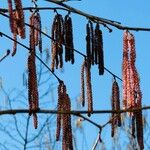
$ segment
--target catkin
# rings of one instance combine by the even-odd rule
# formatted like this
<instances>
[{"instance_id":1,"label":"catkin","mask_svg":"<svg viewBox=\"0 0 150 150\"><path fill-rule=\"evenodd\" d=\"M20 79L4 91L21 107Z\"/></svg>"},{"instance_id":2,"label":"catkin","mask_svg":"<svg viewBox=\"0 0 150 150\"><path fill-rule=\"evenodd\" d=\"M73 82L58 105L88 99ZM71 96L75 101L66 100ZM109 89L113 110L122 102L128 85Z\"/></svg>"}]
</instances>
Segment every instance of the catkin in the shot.
<instances>
[{"instance_id":1,"label":"catkin","mask_svg":"<svg viewBox=\"0 0 150 150\"><path fill-rule=\"evenodd\" d=\"M37 116L38 115L34 112L31 111L37 111L39 108L39 100L38 89L37 80L36 69L35 54L36 54L35 49L36 44L35 43L35 29L32 27L34 23L34 15L32 14L30 18L30 26L31 24L30 31L30 53L28 57L28 98L29 102L30 116L33 113L33 120L35 129L36 129L38 125L37 125L38 123Z\"/></svg>"},{"instance_id":2,"label":"catkin","mask_svg":"<svg viewBox=\"0 0 150 150\"><path fill-rule=\"evenodd\" d=\"M57 114L57 123L56 136L56 140L59 140L60 135L60 131L62 127L62 148L63 150L67 150L68 149L73 150L72 135L71 119L71 115L69 114ZM58 87L58 108L57 106L58 111L67 111L67 112L71 111L71 108L70 99L66 91L66 87L63 82L61 82Z\"/></svg>"},{"instance_id":3,"label":"catkin","mask_svg":"<svg viewBox=\"0 0 150 150\"><path fill-rule=\"evenodd\" d=\"M103 47L103 39L102 32L99 27L99 26L98 22L96 25L95 32L95 47L96 45L95 50L97 53L95 57L98 57L94 59L97 59L99 71L99 75L103 75L104 73L104 58L103 54L104 56Z\"/></svg>"},{"instance_id":4,"label":"catkin","mask_svg":"<svg viewBox=\"0 0 150 150\"><path fill-rule=\"evenodd\" d=\"M80 100L82 104L83 108L85 105L85 87L84 83L85 85L84 76L85 62L86 61L84 61L81 67L81 89Z\"/></svg>"},{"instance_id":5,"label":"catkin","mask_svg":"<svg viewBox=\"0 0 150 150\"><path fill-rule=\"evenodd\" d=\"M52 71L54 71L55 66L57 70L59 68L57 67L62 68L63 66L63 49L62 45L64 42L64 37L62 36L64 36L63 32L64 34L63 27L63 19L62 15L58 14L56 14L53 21L51 32L51 38L52 36L51 45L51 53L52 57L51 66Z\"/></svg>"},{"instance_id":6,"label":"catkin","mask_svg":"<svg viewBox=\"0 0 150 150\"><path fill-rule=\"evenodd\" d=\"M115 81L114 80L112 87L112 95L111 99L112 109L114 111L119 111L120 109L120 100L119 87L117 82ZM111 136L113 137L115 133L115 131L118 125L120 128L121 124L121 114L116 114L112 113L112 119L111 123L112 125L112 129Z\"/></svg>"},{"instance_id":7,"label":"catkin","mask_svg":"<svg viewBox=\"0 0 150 150\"><path fill-rule=\"evenodd\" d=\"M12 0L8 0L8 6L9 18L10 28L12 33L14 33L14 20L13 11Z\"/></svg>"},{"instance_id":8,"label":"catkin","mask_svg":"<svg viewBox=\"0 0 150 150\"><path fill-rule=\"evenodd\" d=\"M63 101L62 96L62 88L63 84L61 82L58 87L58 99L57 110L60 111L61 111L63 102L62 99ZM61 123L61 118L62 120L61 114L57 114L57 121L56 134L56 141L58 141L60 137Z\"/></svg>"},{"instance_id":9,"label":"catkin","mask_svg":"<svg viewBox=\"0 0 150 150\"><path fill-rule=\"evenodd\" d=\"M127 31L125 31L123 37L123 59L122 68L122 72L123 86L123 108L127 108L127 85L126 87L127 83L127 79L128 81L127 76L127 71L128 63L127 65L128 59L128 35Z\"/></svg>"},{"instance_id":10,"label":"catkin","mask_svg":"<svg viewBox=\"0 0 150 150\"><path fill-rule=\"evenodd\" d=\"M127 31L124 32L123 45L123 63L122 67L123 83L123 104L125 109L130 108L138 108L140 109L142 105L141 103L142 97L142 93L140 87L140 81L138 73L135 65L136 57L135 44L135 40L133 34L132 34ZM129 114L132 118L132 136L135 137L135 129L136 131L136 136L138 144L141 150L144 149L143 138L143 126L142 111L140 110L137 112L130 112Z\"/></svg>"},{"instance_id":11,"label":"catkin","mask_svg":"<svg viewBox=\"0 0 150 150\"><path fill-rule=\"evenodd\" d=\"M86 82L86 91L88 106L88 116L90 116L93 111L93 105L92 90L91 77L90 64L87 59L85 63L85 68Z\"/></svg>"},{"instance_id":12,"label":"catkin","mask_svg":"<svg viewBox=\"0 0 150 150\"><path fill-rule=\"evenodd\" d=\"M14 0L15 4L15 6L17 14L16 13L17 17L16 16L17 20L17 24L18 34L21 38L25 38L25 27L24 16L24 12L22 6L22 1L20 0Z\"/></svg>"},{"instance_id":13,"label":"catkin","mask_svg":"<svg viewBox=\"0 0 150 150\"><path fill-rule=\"evenodd\" d=\"M72 64L74 64L74 50L73 37L72 20L70 16L68 15L66 15L64 21L64 37L65 51L65 60L66 62L71 61Z\"/></svg>"},{"instance_id":14,"label":"catkin","mask_svg":"<svg viewBox=\"0 0 150 150\"><path fill-rule=\"evenodd\" d=\"M90 25L91 24L87 23L86 28L86 52L87 58L89 62L90 66L91 64L91 40L90 33L91 33L90 29Z\"/></svg>"}]
</instances>

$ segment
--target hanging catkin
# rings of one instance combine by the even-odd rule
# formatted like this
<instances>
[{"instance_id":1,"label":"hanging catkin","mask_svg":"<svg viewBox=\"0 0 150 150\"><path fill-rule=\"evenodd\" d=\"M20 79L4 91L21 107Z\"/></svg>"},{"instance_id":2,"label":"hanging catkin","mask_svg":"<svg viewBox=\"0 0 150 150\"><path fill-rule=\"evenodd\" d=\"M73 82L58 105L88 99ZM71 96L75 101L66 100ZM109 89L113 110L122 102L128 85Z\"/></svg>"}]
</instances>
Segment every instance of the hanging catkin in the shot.
<instances>
[{"instance_id":1,"label":"hanging catkin","mask_svg":"<svg viewBox=\"0 0 150 150\"><path fill-rule=\"evenodd\" d=\"M71 119L71 115L69 114L57 114L57 123L56 136L56 140L59 140L60 132L61 127L62 129L62 149L65 150L70 149L68 150L73 150L72 135ZM66 87L63 82L61 82L58 87L58 111L65 111L63 112L67 111L67 112L71 111L71 108L70 99L67 93L66 92Z\"/></svg>"},{"instance_id":2,"label":"hanging catkin","mask_svg":"<svg viewBox=\"0 0 150 150\"><path fill-rule=\"evenodd\" d=\"M17 30L17 26L16 22L17 20L16 16L16 12L13 12L12 1L13 0L8 0L8 5L9 19L10 27L11 31L13 34L13 40L14 38L13 46L13 50L12 55L13 57L16 53L17 49L17 41L16 43L17 39L17 34L18 34Z\"/></svg>"},{"instance_id":3,"label":"hanging catkin","mask_svg":"<svg viewBox=\"0 0 150 150\"><path fill-rule=\"evenodd\" d=\"M88 116L90 116L93 111L93 105L92 90L91 77L90 64L91 66L90 61L89 63L87 59L85 62L85 68L86 82L86 91L88 106Z\"/></svg>"},{"instance_id":4,"label":"hanging catkin","mask_svg":"<svg viewBox=\"0 0 150 150\"><path fill-rule=\"evenodd\" d=\"M91 67L91 36L90 23L88 22L86 26L86 53L88 61Z\"/></svg>"},{"instance_id":5,"label":"hanging catkin","mask_svg":"<svg viewBox=\"0 0 150 150\"><path fill-rule=\"evenodd\" d=\"M84 61L81 67L81 87L80 100L81 101L83 108L85 105L85 87L84 74L85 65L85 61Z\"/></svg>"},{"instance_id":6,"label":"hanging catkin","mask_svg":"<svg viewBox=\"0 0 150 150\"><path fill-rule=\"evenodd\" d=\"M12 0L8 0L8 7L9 17L9 21L11 32L14 33L14 20L13 11Z\"/></svg>"},{"instance_id":7,"label":"hanging catkin","mask_svg":"<svg viewBox=\"0 0 150 150\"><path fill-rule=\"evenodd\" d=\"M34 112L32 111L37 111L39 108L39 101L38 103L39 99L38 93L37 78L36 71L35 54L36 54L35 49L35 29L31 27L30 28L30 53L28 57L28 92L29 108L32 115L33 112L33 117L34 121L33 119L35 129L36 129L38 125L37 114ZM34 17L35 16L31 15L30 20L30 25L33 26L34 21Z\"/></svg>"},{"instance_id":8,"label":"hanging catkin","mask_svg":"<svg viewBox=\"0 0 150 150\"><path fill-rule=\"evenodd\" d=\"M116 79L113 83L112 88L112 96L111 100L112 108L113 111L119 111L120 109L120 100L119 87L117 81L116 83ZM111 136L113 137L115 133L115 131L118 125L120 128L121 124L121 114L117 113L119 114L116 114L112 113L112 122L111 120L112 126L112 131Z\"/></svg>"},{"instance_id":9,"label":"hanging catkin","mask_svg":"<svg viewBox=\"0 0 150 150\"><path fill-rule=\"evenodd\" d=\"M99 73L99 75L103 75L104 73L104 59L103 44L103 39L102 32L99 27L99 26L98 22L96 25L95 32L95 62L98 63Z\"/></svg>"},{"instance_id":10,"label":"hanging catkin","mask_svg":"<svg viewBox=\"0 0 150 150\"><path fill-rule=\"evenodd\" d=\"M65 16L64 27L64 37L65 51L65 60L66 62L71 61L72 64L74 64L74 51L73 36L72 21L71 17L69 15L69 14Z\"/></svg>"},{"instance_id":11,"label":"hanging catkin","mask_svg":"<svg viewBox=\"0 0 150 150\"><path fill-rule=\"evenodd\" d=\"M124 32L123 47L123 63L122 67L123 83L123 101L124 107L125 109L130 108L141 108L142 104L141 105L142 95L140 88L140 82L139 76L137 72L137 70L135 66L136 55L135 46L135 40L133 35L127 31ZM135 113L130 112L129 115L134 119L132 125L132 134L134 138L135 132L135 128L136 130L136 136L138 144L141 150L144 149L143 138L143 126L142 111L140 110L137 112L133 112ZM135 118L135 119L133 118L134 116Z\"/></svg>"},{"instance_id":12,"label":"hanging catkin","mask_svg":"<svg viewBox=\"0 0 150 150\"><path fill-rule=\"evenodd\" d=\"M64 43L63 30L63 20L62 15L58 14L56 14L53 21L51 33L52 34L51 37L52 35L51 48L51 52L52 56L51 67L52 71L54 71L55 66L57 70L58 67L61 68L63 67L63 56L62 58L63 53L63 49L62 44Z\"/></svg>"},{"instance_id":13,"label":"hanging catkin","mask_svg":"<svg viewBox=\"0 0 150 150\"><path fill-rule=\"evenodd\" d=\"M127 108L127 79L128 81L127 77L128 63L128 33L129 32L125 31L123 37L123 59L122 68L122 72L123 86L123 108Z\"/></svg>"},{"instance_id":14,"label":"hanging catkin","mask_svg":"<svg viewBox=\"0 0 150 150\"><path fill-rule=\"evenodd\" d=\"M24 12L22 6L22 1L20 0L14 0L15 4L16 13L17 23L18 34L21 38L25 38L25 27L24 16Z\"/></svg>"},{"instance_id":15,"label":"hanging catkin","mask_svg":"<svg viewBox=\"0 0 150 150\"><path fill-rule=\"evenodd\" d=\"M58 92L57 90L58 94L58 99L57 110L60 111L61 111L63 103L62 95L62 91L63 83L60 83L58 87ZM56 135L56 141L58 141L60 137L61 123L61 118L62 120L61 114L57 114L57 122Z\"/></svg>"}]
</instances>

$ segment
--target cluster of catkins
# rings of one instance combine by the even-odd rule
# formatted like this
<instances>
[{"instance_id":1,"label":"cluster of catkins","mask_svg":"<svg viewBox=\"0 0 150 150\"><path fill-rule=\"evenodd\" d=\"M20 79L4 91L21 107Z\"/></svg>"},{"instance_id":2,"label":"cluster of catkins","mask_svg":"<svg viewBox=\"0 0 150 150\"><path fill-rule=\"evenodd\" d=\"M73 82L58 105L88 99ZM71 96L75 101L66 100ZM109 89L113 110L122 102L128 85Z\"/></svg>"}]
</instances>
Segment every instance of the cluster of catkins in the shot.
<instances>
[{"instance_id":1,"label":"cluster of catkins","mask_svg":"<svg viewBox=\"0 0 150 150\"><path fill-rule=\"evenodd\" d=\"M57 117L57 123L56 136L56 140L58 141L60 137L60 132L62 127L62 150L73 150L72 134L71 121L71 116L68 112L68 114L59 114L58 112ZM71 110L71 106L70 99L66 91L66 87L63 82L60 82L60 83L58 87L58 104L57 108L59 113L59 111L62 112L67 112L65 111L70 112Z\"/></svg>"},{"instance_id":2,"label":"cluster of catkins","mask_svg":"<svg viewBox=\"0 0 150 150\"><path fill-rule=\"evenodd\" d=\"M112 85L112 93L111 100L112 110L115 111L119 111L120 109L120 97L119 88L118 84L116 80L115 79ZM118 114L112 113L111 122L111 126L112 128L111 132L111 136L114 137L116 129L121 126L121 115L119 112Z\"/></svg>"},{"instance_id":3,"label":"cluster of catkins","mask_svg":"<svg viewBox=\"0 0 150 150\"><path fill-rule=\"evenodd\" d=\"M41 29L41 23L40 16L38 12L33 12L30 18L30 42L29 40L30 46L30 50L28 58L28 97L29 103L30 115L33 114L34 123L34 127L37 128L38 124L37 117L37 113L36 115L35 111L38 111L39 107L39 100L38 87L37 82L36 65L35 59L36 53L36 46L39 45L39 49L41 53L42 51L42 46L41 35L39 29L40 31ZM36 30L37 28L38 30Z\"/></svg>"},{"instance_id":4,"label":"cluster of catkins","mask_svg":"<svg viewBox=\"0 0 150 150\"><path fill-rule=\"evenodd\" d=\"M139 76L137 72L137 70L135 66L136 55L135 46L135 41L134 37L130 32L126 31L125 30L123 37L123 57L122 70L123 88L123 107L126 109L142 108L141 107L142 94L140 88L140 81ZM135 128L136 130L137 139L140 149L144 149L143 138L143 126L142 115L142 111L140 110L137 112L130 112L129 114L132 119L132 134L134 138L135 136Z\"/></svg>"},{"instance_id":5,"label":"cluster of catkins","mask_svg":"<svg viewBox=\"0 0 150 150\"><path fill-rule=\"evenodd\" d=\"M90 116L93 111L93 105L92 90L91 77L90 62L86 60L85 60L82 65L81 70L81 92L80 99L82 103L82 106L86 105L85 104L85 82L84 80L86 74L86 92L88 107L88 116Z\"/></svg>"},{"instance_id":6,"label":"cluster of catkins","mask_svg":"<svg viewBox=\"0 0 150 150\"><path fill-rule=\"evenodd\" d=\"M17 36L18 34L21 38L25 38L25 29L24 16L24 12L22 7L22 3L21 0L14 0L15 10L14 12L13 9L13 4L12 0L8 0L8 7L10 22L9 20L10 24L11 33L12 31L14 39L15 40L14 42L12 57L13 56L16 54L17 47L17 43L15 41L17 41Z\"/></svg>"},{"instance_id":7,"label":"cluster of catkins","mask_svg":"<svg viewBox=\"0 0 150 150\"><path fill-rule=\"evenodd\" d=\"M53 21L51 35L52 33L51 51L52 58L51 67L51 68L53 72L55 68L57 69L58 67L61 68L63 67L63 43L65 46L65 60L66 62L71 61L72 65L74 62L74 51L73 38L72 21L71 16L70 18L69 14L65 16L64 20L62 16L63 15L61 15L57 13L55 16Z\"/></svg>"},{"instance_id":8,"label":"cluster of catkins","mask_svg":"<svg viewBox=\"0 0 150 150\"><path fill-rule=\"evenodd\" d=\"M103 54L104 56L103 49L103 42L102 31L100 30L99 23L97 23L95 29L93 29L93 23L90 21L89 21L86 26L86 48L87 58L90 63L90 64L94 65L94 64L98 65L99 73L99 75L103 75L104 73L104 58Z\"/></svg>"}]
</instances>

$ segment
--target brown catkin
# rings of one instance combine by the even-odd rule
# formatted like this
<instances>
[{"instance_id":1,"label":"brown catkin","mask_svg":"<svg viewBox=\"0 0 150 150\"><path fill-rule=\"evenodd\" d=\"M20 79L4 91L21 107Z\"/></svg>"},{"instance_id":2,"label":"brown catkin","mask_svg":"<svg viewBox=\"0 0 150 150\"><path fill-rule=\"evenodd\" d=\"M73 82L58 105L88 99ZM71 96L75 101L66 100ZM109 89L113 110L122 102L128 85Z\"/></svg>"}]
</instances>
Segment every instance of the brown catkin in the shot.
<instances>
[{"instance_id":1,"label":"brown catkin","mask_svg":"<svg viewBox=\"0 0 150 150\"><path fill-rule=\"evenodd\" d=\"M90 116L93 111L93 104L92 91L91 76L90 65L91 65L88 61L87 59L85 63L85 67L86 81L86 91L88 106L88 114L89 118Z\"/></svg>"},{"instance_id":2,"label":"brown catkin","mask_svg":"<svg viewBox=\"0 0 150 150\"><path fill-rule=\"evenodd\" d=\"M58 87L58 99L57 110L60 111L61 111L62 107L62 103L63 105L62 100L62 88L63 84L61 82ZM57 114L57 121L56 134L56 141L58 141L60 137L61 123L61 118L62 120L61 114Z\"/></svg>"},{"instance_id":3,"label":"brown catkin","mask_svg":"<svg viewBox=\"0 0 150 150\"><path fill-rule=\"evenodd\" d=\"M143 125L142 112L140 109L139 111L135 113L136 121L136 126L137 140L138 144L140 148L140 150L143 150L144 148L143 134Z\"/></svg>"},{"instance_id":4,"label":"brown catkin","mask_svg":"<svg viewBox=\"0 0 150 150\"><path fill-rule=\"evenodd\" d=\"M8 0L8 6L9 18L10 28L12 33L14 33L14 20L13 11L12 0Z\"/></svg>"},{"instance_id":5,"label":"brown catkin","mask_svg":"<svg viewBox=\"0 0 150 150\"><path fill-rule=\"evenodd\" d=\"M72 135L71 119L71 115L69 114L57 114L57 123L56 136L56 140L59 140L60 132L61 127L62 129L62 148L63 150L67 150L68 149L73 150ZM66 91L66 86L61 82L58 87L58 111L71 111L71 108L70 99Z\"/></svg>"},{"instance_id":6,"label":"brown catkin","mask_svg":"<svg viewBox=\"0 0 150 150\"><path fill-rule=\"evenodd\" d=\"M91 21L89 22L90 26L90 35L91 49L91 62L93 66L95 62L94 63L95 49L95 39L94 41L95 36L93 27L93 23Z\"/></svg>"},{"instance_id":7,"label":"brown catkin","mask_svg":"<svg viewBox=\"0 0 150 150\"><path fill-rule=\"evenodd\" d=\"M112 85L112 95L111 99L112 109L114 111L119 111L120 109L120 100L119 87L117 82L115 81L117 80L115 80ZM115 131L118 125L120 128L121 124L121 115L120 114L116 114L112 113L112 119L111 123L112 125L112 129L111 136L113 137L115 133Z\"/></svg>"},{"instance_id":8,"label":"brown catkin","mask_svg":"<svg viewBox=\"0 0 150 150\"><path fill-rule=\"evenodd\" d=\"M86 28L86 53L88 61L89 61L89 65L91 66L91 40L90 33L91 33L90 29L90 25L91 24L87 23Z\"/></svg>"},{"instance_id":9,"label":"brown catkin","mask_svg":"<svg viewBox=\"0 0 150 150\"><path fill-rule=\"evenodd\" d=\"M57 70L58 67L61 68L63 67L63 49L62 44L64 43L63 26L63 19L62 15L58 14L56 14L53 21L51 32L52 41L51 42L51 52L52 56L51 67L52 71L54 71L55 66Z\"/></svg>"},{"instance_id":10,"label":"brown catkin","mask_svg":"<svg viewBox=\"0 0 150 150\"><path fill-rule=\"evenodd\" d=\"M17 25L18 29L17 27L18 31L18 35L22 38L25 38L25 27L24 16L24 12L22 6L22 1L20 0L14 0L17 14Z\"/></svg>"},{"instance_id":11,"label":"brown catkin","mask_svg":"<svg viewBox=\"0 0 150 150\"><path fill-rule=\"evenodd\" d=\"M74 50L73 37L72 20L70 16L68 15L66 15L64 21L65 19L64 24L64 37L65 51L65 60L66 62L71 61L72 64L74 64Z\"/></svg>"},{"instance_id":12,"label":"brown catkin","mask_svg":"<svg viewBox=\"0 0 150 150\"><path fill-rule=\"evenodd\" d=\"M98 54L94 57L97 57L98 60L96 61L98 61L99 75L103 75L104 73L104 59L103 44L103 39L102 32L99 27L99 26L98 22L96 25L95 32L95 46L96 44L95 50L97 53Z\"/></svg>"},{"instance_id":13,"label":"brown catkin","mask_svg":"<svg viewBox=\"0 0 150 150\"><path fill-rule=\"evenodd\" d=\"M85 85L84 76L85 62L86 61L84 61L81 67L81 87L80 100L82 104L83 108L85 105L85 87L84 83Z\"/></svg>"},{"instance_id":14,"label":"brown catkin","mask_svg":"<svg viewBox=\"0 0 150 150\"><path fill-rule=\"evenodd\" d=\"M38 121L37 118L37 114L32 112L33 111L37 111L39 108L39 100L38 89L37 80L36 69L35 54L36 54L35 49L35 29L33 28L32 27L34 23L34 15L32 14L30 18L30 23L31 27L30 28L30 53L28 57L28 91L29 107L31 115L33 113L34 126L36 130Z\"/></svg>"}]
</instances>

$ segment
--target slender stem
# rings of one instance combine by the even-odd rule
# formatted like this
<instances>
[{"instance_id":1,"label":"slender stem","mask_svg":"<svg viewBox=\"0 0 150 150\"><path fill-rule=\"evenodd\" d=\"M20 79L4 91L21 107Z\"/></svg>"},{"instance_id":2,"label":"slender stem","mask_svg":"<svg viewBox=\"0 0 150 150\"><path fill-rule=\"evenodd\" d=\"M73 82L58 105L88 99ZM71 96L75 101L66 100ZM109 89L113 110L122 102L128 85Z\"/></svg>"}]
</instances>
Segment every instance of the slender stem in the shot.
<instances>
[{"instance_id":1,"label":"slender stem","mask_svg":"<svg viewBox=\"0 0 150 150\"><path fill-rule=\"evenodd\" d=\"M126 26L122 25L118 22L111 20L103 18L100 18L100 17L89 14L77 9L70 6L66 4L59 2L58 2L55 0L44 0L46 1L54 3L63 7L69 9L69 11L85 17L91 20L106 23L104 24L110 25L118 29L122 30L126 30L141 31L150 31L150 28L136 27Z\"/></svg>"}]
</instances>

